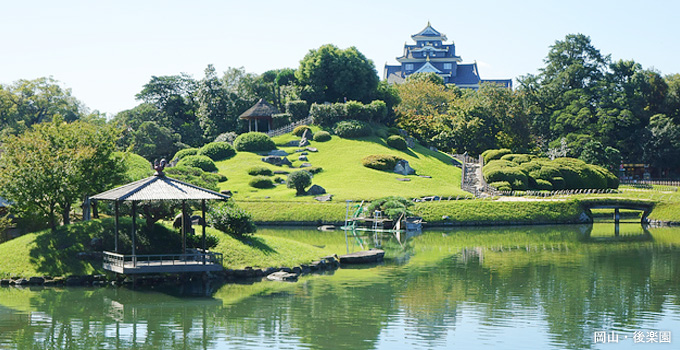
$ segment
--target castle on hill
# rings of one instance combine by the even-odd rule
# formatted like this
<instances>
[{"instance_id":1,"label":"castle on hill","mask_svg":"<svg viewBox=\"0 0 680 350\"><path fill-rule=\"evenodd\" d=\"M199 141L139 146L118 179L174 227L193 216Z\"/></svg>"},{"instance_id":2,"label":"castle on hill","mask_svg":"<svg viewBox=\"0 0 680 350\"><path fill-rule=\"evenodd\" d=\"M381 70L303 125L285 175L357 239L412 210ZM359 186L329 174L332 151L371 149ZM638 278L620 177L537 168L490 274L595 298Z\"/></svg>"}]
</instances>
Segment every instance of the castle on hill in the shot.
<instances>
[{"instance_id":1,"label":"castle on hill","mask_svg":"<svg viewBox=\"0 0 680 350\"><path fill-rule=\"evenodd\" d=\"M429 22L425 28L410 37L415 41L415 45L404 44L403 56L395 58L401 65L385 65L383 78L390 83L402 83L410 74L432 72L441 76L446 84L454 84L461 88L479 89L480 83L487 82L495 83L512 89L512 79L488 80L480 79L477 63L462 63L462 58L456 55L454 43L446 44L447 37L432 27Z\"/></svg>"}]
</instances>

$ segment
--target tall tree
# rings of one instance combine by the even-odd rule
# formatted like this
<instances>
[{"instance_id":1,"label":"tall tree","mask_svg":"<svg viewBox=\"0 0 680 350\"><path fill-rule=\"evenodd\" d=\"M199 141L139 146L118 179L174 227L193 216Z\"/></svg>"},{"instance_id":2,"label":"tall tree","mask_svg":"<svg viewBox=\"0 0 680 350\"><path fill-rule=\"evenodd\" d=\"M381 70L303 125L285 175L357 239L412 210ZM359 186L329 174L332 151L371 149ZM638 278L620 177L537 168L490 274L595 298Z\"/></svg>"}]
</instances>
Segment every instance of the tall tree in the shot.
<instances>
[{"instance_id":1,"label":"tall tree","mask_svg":"<svg viewBox=\"0 0 680 350\"><path fill-rule=\"evenodd\" d=\"M63 224L70 223L71 206L86 195L101 191L121 180L125 170L123 162L113 156L114 144L119 132L111 127L100 127L80 121L66 123L60 116L56 116L52 121L34 125L31 129L18 136L6 136L3 141L3 153L0 159L0 194L14 203L12 209L20 213L38 213L47 217L50 227L55 229L58 221L56 214L61 213Z\"/></svg>"},{"instance_id":2,"label":"tall tree","mask_svg":"<svg viewBox=\"0 0 680 350\"><path fill-rule=\"evenodd\" d=\"M300 83L305 86L304 97L309 103L340 102L347 100L355 100L367 103L378 84L379 79L373 63L354 47L342 50L331 44L327 44L312 50L301 60L299 69L295 73Z\"/></svg>"}]
</instances>

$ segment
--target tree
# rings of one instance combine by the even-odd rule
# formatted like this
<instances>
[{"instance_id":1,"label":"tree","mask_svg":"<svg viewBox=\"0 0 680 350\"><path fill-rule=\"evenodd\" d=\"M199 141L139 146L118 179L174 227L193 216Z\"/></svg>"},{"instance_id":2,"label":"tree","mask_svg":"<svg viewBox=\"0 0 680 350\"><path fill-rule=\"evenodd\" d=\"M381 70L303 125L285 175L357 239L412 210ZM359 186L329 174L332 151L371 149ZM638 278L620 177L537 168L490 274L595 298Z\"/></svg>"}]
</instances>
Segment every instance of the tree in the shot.
<instances>
[{"instance_id":1,"label":"tree","mask_svg":"<svg viewBox=\"0 0 680 350\"><path fill-rule=\"evenodd\" d=\"M305 170L299 170L289 174L286 182L288 188L296 188L296 195L300 196L305 194L305 188L311 185L312 175L311 173Z\"/></svg>"},{"instance_id":2,"label":"tree","mask_svg":"<svg viewBox=\"0 0 680 350\"><path fill-rule=\"evenodd\" d=\"M32 80L20 80L10 85L4 86L0 85L0 126L5 134L14 132L19 133L34 124L49 120L57 114L67 121L73 121L82 117L85 113L85 109L79 101L71 95L71 90L62 88L56 80L44 77Z\"/></svg>"},{"instance_id":3,"label":"tree","mask_svg":"<svg viewBox=\"0 0 680 350\"><path fill-rule=\"evenodd\" d=\"M652 117L649 124L646 129L646 136L644 142L644 160L655 167L666 169L677 168L680 164L680 126L676 124L669 118L664 115L660 114Z\"/></svg>"},{"instance_id":4,"label":"tree","mask_svg":"<svg viewBox=\"0 0 680 350\"><path fill-rule=\"evenodd\" d=\"M331 44L326 44L315 50L310 50L308 54L301 60L299 68L295 74L301 85L306 86L302 97L310 103L341 102L345 100L354 100L368 103L371 96L377 88L379 79L373 63L354 47L342 50Z\"/></svg>"},{"instance_id":5,"label":"tree","mask_svg":"<svg viewBox=\"0 0 680 350\"><path fill-rule=\"evenodd\" d=\"M52 121L35 125L21 135L6 137L3 142L4 151L0 159L0 194L15 204L11 207L19 213L38 213L46 217L51 228L55 229L57 224L56 213L61 212L63 224L69 224L72 204L88 195L102 191L123 178L125 170L121 159L116 159L113 154L118 131L110 127L100 127L79 121L67 123L57 116Z\"/></svg>"},{"instance_id":6,"label":"tree","mask_svg":"<svg viewBox=\"0 0 680 350\"><path fill-rule=\"evenodd\" d=\"M138 128L131 133L132 147L133 152L140 155L150 161L158 160L164 158L168 159L178 151L178 143L180 139L179 135L172 132L172 130L153 121L145 121Z\"/></svg>"}]
</instances>

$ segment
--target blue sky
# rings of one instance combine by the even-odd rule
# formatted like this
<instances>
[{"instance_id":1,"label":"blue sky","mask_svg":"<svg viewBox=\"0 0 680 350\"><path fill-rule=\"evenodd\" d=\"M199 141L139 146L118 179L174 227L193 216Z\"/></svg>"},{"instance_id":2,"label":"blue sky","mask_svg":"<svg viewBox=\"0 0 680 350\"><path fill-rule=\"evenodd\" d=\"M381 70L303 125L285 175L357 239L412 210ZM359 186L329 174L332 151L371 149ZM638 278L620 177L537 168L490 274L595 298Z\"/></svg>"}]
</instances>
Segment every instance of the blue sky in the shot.
<instances>
[{"instance_id":1,"label":"blue sky","mask_svg":"<svg viewBox=\"0 0 680 350\"><path fill-rule=\"evenodd\" d=\"M405 42L429 22L455 42L458 55L466 62L477 61L482 78L511 78L538 71L551 45L571 32L589 35L594 46L614 59L633 59L647 68L655 68L664 75L680 73L680 22L676 18L680 11L680 1L549 1L400 1L362 1L348 0L340 2L291 0L281 1L68 1L59 1L0 1L0 84L9 84L16 80L50 76L58 80L89 108L112 114L136 106L134 96L153 75L173 75L184 71L200 79L207 64L214 64L218 71L224 71L229 67L244 67L248 72L261 73L267 70L289 67L294 68L309 50L330 42L341 48L355 46L375 63L381 79L384 63L395 64Z\"/></svg>"}]
</instances>

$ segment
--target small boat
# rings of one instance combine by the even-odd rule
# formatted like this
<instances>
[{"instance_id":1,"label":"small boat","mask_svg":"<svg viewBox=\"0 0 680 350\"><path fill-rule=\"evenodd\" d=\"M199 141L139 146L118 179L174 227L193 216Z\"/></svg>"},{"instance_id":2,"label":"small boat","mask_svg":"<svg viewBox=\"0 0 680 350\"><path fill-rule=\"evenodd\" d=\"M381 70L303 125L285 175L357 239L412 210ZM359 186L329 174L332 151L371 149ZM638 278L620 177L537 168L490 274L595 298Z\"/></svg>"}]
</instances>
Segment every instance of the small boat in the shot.
<instances>
[{"instance_id":1,"label":"small boat","mask_svg":"<svg viewBox=\"0 0 680 350\"><path fill-rule=\"evenodd\" d=\"M317 230L322 231L333 231L337 228L333 225L322 225L317 227Z\"/></svg>"}]
</instances>

